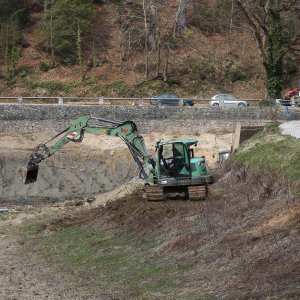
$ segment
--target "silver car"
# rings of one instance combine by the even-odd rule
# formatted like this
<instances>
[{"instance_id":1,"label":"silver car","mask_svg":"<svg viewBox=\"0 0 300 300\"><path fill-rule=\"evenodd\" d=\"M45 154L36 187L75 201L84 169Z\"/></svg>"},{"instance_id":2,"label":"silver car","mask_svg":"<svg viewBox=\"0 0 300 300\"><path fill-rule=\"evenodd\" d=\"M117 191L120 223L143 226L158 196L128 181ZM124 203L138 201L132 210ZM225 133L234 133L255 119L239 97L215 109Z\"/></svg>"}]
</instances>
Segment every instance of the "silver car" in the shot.
<instances>
[{"instance_id":1,"label":"silver car","mask_svg":"<svg viewBox=\"0 0 300 300\"><path fill-rule=\"evenodd\" d=\"M229 106L244 107L249 106L249 102L248 101L239 99L234 96L227 94L217 94L211 98L211 101L209 102L209 106L213 107L224 106L222 105Z\"/></svg>"}]
</instances>

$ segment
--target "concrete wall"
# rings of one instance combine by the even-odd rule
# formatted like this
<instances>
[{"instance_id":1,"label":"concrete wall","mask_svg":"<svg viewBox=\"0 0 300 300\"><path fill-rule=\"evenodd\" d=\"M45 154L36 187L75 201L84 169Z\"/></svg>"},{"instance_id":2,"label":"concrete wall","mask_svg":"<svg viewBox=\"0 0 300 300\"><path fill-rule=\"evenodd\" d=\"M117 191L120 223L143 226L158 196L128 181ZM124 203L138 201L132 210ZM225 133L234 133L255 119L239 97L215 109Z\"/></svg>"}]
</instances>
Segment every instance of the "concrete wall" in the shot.
<instances>
[{"instance_id":1,"label":"concrete wall","mask_svg":"<svg viewBox=\"0 0 300 300\"><path fill-rule=\"evenodd\" d=\"M264 125L275 120L284 120L284 114L271 108L225 108L175 107L147 106L142 107L138 106L111 106L89 105L78 105L74 106L64 105L3 105L0 105L0 131L9 133L17 130L21 132L29 132L50 129L60 130L66 127L69 121L83 115L91 115L96 117L121 121L132 120L137 124L140 132L145 133L153 131L193 133L198 132L223 131L227 131L231 132L238 121L243 126L259 126ZM300 111L293 113L293 119L300 119Z\"/></svg>"}]
</instances>

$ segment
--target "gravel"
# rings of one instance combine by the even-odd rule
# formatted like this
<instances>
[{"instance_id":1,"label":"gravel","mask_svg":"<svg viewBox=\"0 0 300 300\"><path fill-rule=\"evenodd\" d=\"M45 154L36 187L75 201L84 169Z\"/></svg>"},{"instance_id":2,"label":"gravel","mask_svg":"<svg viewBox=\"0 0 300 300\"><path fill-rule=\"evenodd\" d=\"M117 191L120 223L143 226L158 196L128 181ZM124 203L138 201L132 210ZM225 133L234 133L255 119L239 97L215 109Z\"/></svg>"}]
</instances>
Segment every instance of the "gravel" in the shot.
<instances>
[{"instance_id":1,"label":"gravel","mask_svg":"<svg viewBox=\"0 0 300 300\"><path fill-rule=\"evenodd\" d=\"M296 120L298 121L291 121L284 123L283 122L280 126L280 128L283 134L287 134L296 137L298 139L300 139L300 120Z\"/></svg>"}]
</instances>

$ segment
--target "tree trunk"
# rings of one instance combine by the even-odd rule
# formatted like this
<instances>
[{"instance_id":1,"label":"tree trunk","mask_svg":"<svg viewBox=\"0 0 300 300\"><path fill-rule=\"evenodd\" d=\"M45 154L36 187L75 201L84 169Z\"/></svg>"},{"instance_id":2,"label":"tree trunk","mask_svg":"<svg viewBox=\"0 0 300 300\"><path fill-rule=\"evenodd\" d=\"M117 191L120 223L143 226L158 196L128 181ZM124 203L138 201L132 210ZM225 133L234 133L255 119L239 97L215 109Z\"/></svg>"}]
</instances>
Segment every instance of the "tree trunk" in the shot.
<instances>
[{"instance_id":1,"label":"tree trunk","mask_svg":"<svg viewBox=\"0 0 300 300\"><path fill-rule=\"evenodd\" d=\"M178 0L178 8L176 18L176 22L174 30L174 36L176 32L182 32L186 30L188 25L187 24L186 11L187 13L187 0Z\"/></svg>"},{"instance_id":2,"label":"tree trunk","mask_svg":"<svg viewBox=\"0 0 300 300\"><path fill-rule=\"evenodd\" d=\"M166 53L165 64L163 72L163 79L165 83L168 79L168 72L169 62L170 50L169 45L166 45Z\"/></svg>"},{"instance_id":3,"label":"tree trunk","mask_svg":"<svg viewBox=\"0 0 300 300\"><path fill-rule=\"evenodd\" d=\"M149 33L147 21L147 10L145 0L143 0L143 9L144 21L145 39L145 64L144 73L144 77L147 77L148 75L149 56L148 43L148 35Z\"/></svg>"},{"instance_id":4,"label":"tree trunk","mask_svg":"<svg viewBox=\"0 0 300 300\"><path fill-rule=\"evenodd\" d=\"M157 37L158 41L157 46L157 57L156 74L156 78L158 78L160 74L161 57L161 47L160 32L158 31Z\"/></svg>"},{"instance_id":5,"label":"tree trunk","mask_svg":"<svg viewBox=\"0 0 300 300\"><path fill-rule=\"evenodd\" d=\"M273 99L280 98L283 84L283 58L286 53L285 45L283 41L280 11L276 6L274 0L266 0L262 10L258 12L240 0L237 0L237 4L243 13L256 41L257 48L266 72L267 90L268 97ZM255 1L251 1L254 6L257 2Z\"/></svg>"},{"instance_id":6,"label":"tree trunk","mask_svg":"<svg viewBox=\"0 0 300 300\"><path fill-rule=\"evenodd\" d=\"M53 11L54 1L52 1L54 0L50 1L51 5L50 10L50 46L52 59L54 59L54 55L53 40Z\"/></svg>"},{"instance_id":7,"label":"tree trunk","mask_svg":"<svg viewBox=\"0 0 300 300\"><path fill-rule=\"evenodd\" d=\"M148 45L149 51L151 51L155 50L156 46L157 38L157 12L156 5L152 3L149 8L149 24L148 41Z\"/></svg>"}]
</instances>

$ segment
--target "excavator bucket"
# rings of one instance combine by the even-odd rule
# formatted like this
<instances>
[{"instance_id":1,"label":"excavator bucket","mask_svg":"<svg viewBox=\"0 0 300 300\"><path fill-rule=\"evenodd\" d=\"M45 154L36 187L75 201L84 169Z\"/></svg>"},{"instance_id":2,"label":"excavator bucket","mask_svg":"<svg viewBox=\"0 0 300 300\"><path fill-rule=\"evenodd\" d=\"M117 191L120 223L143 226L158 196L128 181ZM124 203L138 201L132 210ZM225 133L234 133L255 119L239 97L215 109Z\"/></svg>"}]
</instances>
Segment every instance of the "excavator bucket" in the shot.
<instances>
[{"instance_id":1,"label":"excavator bucket","mask_svg":"<svg viewBox=\"0 0 300 300\"><path fill-rule=\"evenodd\" d=\"M33 166L29 166L31 167L26 166L21 168L20 170L20 174L22 179L22 182L25 184L29 184L35 182L36 182L38 174L39 166L40 165L37 165Z\"/></svg>"}]
</instances>

